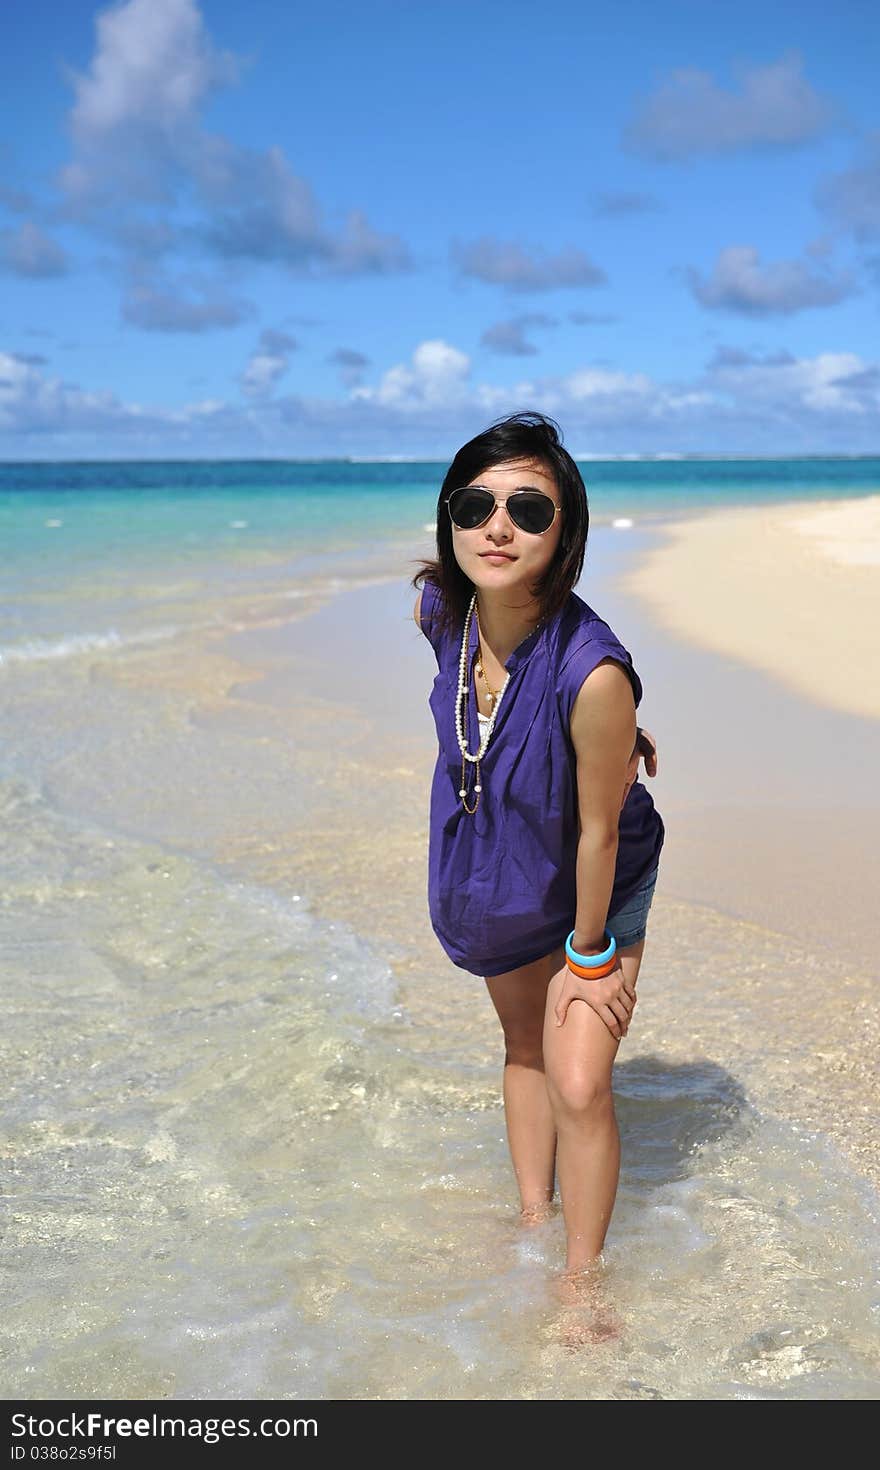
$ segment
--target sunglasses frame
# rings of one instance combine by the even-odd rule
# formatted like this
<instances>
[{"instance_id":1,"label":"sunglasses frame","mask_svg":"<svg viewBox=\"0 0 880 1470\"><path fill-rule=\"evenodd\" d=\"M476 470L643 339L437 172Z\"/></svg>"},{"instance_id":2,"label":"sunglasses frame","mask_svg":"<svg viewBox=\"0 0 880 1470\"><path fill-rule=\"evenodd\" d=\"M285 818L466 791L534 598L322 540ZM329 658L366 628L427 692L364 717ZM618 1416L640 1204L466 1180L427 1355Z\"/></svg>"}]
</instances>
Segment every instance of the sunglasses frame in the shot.
<instances>
[{"instance_id":1,"label":"sunglasses frame","mask_svg":"<svg viewBox=\"0 0 880 1470\"><path fill-rule=\"evenodd\" d=\"M444 501L447 506L452 524L458 530L475 530L485 525L491 518L500 504L507 510L508 502L523 494L543 496L554 508L553 519L543 531L531 531L519 525L513 516L509 516L514 525L525 534L542 536L552 528L561 509L561 505L553 500L549 494L535 487L523 487L512 492L508 496L499 498L489 487L477 484L456 487ZM461 527L453 520L450 504L451 498L463 490L479 490L493 497L494 504L483 520L472 527Z\"/></svg>"}]
</instances>

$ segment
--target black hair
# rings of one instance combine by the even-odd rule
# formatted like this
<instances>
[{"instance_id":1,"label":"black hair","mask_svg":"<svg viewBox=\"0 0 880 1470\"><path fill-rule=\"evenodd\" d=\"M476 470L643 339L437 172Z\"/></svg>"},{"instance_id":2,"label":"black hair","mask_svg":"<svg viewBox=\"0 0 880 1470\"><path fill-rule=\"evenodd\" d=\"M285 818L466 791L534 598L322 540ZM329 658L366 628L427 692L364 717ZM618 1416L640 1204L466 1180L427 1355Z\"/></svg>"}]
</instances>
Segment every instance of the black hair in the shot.
<instances>
[{"instance_id":1,"label":"black hair","mask_svg":"<svg viewBox=\"0 0 880 1470\"><path fill-rule=\"evenodd\" d=\"M437 558L421 562L411 584L417 588L430 579L442 593L441 623L453 633L462 627L475 587L460 567L454 555L452 524L444 501L453 489L470 483L487 469L512 460L534 459L550 470L557 484L561 504L562 528L556 554L530 592L540 602L540 616L547 621L565 604L582 571L589 530L589 508L585 484L574 459L563 446L560 426L551 418L537 411L520 411L497 421L458 450L445 476L438 497L436 532Z\"/></svg>"}]
</instances>

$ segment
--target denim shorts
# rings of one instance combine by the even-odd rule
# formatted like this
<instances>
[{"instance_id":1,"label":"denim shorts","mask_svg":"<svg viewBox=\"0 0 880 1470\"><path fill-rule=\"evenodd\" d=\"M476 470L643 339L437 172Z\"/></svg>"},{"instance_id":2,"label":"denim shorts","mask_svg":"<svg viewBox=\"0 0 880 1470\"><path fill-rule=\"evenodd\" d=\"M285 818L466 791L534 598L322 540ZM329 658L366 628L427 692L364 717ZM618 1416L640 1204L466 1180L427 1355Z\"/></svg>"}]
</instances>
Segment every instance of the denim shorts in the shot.
<instances>
[{"instance_id":1,"label":"denim shorts","mask_svg":"<svg viewBox=\"0 0 880 1470\"><path fill-rule=\"evenodd\" d=\"M659 869L659 864L647 878L642 886L619 908L607 916L606 929L615 938L618 948L629 946L645 938L648 915L651 905Z\"/></svg>"}]
</instances>

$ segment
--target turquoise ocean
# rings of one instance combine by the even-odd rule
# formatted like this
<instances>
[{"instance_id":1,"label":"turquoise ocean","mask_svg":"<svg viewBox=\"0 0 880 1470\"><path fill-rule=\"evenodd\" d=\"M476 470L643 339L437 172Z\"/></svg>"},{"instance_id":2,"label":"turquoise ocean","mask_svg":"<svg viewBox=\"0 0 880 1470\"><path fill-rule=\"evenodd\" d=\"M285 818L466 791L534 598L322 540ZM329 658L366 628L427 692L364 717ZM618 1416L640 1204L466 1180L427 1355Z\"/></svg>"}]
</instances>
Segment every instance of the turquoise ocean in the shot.
<instances>
[{"instance_id":1,"label":"turquoise ocean","mask_svg":"<svg viewBox=\"0 0 880 1470\"><path fill-rule=\"evenodd\" d=\"M3 1096L0 1183L4 1293L0 1395L9 1398L875 1398L880 1384L877 1194L818 1134L803 1134L707 1054L662 1065L663 1036L618 1070L625 1164L607 1255L626 1336L586 1355L566 1352L555 1333L548 1283L561 1259L561 1221L521 1234L503 1132L500 1041L475 980L452 971L421 911L431 740L406 709L426 710L432 668L403 661L383 744L355 696L357 657L341 680L353 595L375 610L396 587L405 613L415 558L430 554L441 463L335 461L8 463L0 465L0 916ZM880 493L880 458L729 459L584 460L596 561L617 556L618 540L715 507L841 500ZM711 985L719 1032L738 1037L737 966L746 943L755 974L830 964L719 916L660 898L654 964L672 982L656 1013ZM778 1064L809 1063L811 1035ZM698 965L689 934L712 937Z\"/></svg>"},{"instance_id":2,"label":"turquoise ocean","mask_svg":"<svg viewBox=\"0 0 880 1470\"><path fill-rule=\"evenodd\" d=\"M294 591L325 572L331 579L360 575L376 553L405 551L433 515L445 465L409 462L158 462L0 464L0 544L3 560L0 618L0 658L49 656L53 643L59 656L86 640L158 633L162 604L197 609L201 592L209 603L219 567L225 584L243 591L274 571ZM880 458L810 458L771 460L723 459L585 461L581 465L595 526L625 517L647 522L721 506L851 498L880 490ZM77 618L91 612L91 626L80 626Z\"/></svg>"}]
</instances>

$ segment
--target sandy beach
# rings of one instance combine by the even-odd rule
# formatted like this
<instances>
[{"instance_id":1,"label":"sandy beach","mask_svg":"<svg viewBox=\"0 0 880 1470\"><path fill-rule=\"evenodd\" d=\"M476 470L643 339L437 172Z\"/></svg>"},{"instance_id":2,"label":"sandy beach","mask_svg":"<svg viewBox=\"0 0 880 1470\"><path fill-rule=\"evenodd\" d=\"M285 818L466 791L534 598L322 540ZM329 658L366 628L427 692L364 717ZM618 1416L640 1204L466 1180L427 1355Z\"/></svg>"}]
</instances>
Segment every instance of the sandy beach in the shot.
<instances>
[{"instance_id":1,"label":"sandy beach","mask_svg":"<svg viewBox=\"0 0 880 1470\"><path fill-rule=\"evenodd\" d=\"M859 500L725 509L672 523L662 545L647 557L627 580L624 589L644 600L654 618L683 638L767 672L820 704L880 720L880 677L876 649L876 630L880 623L880 495Z\"/></svg>"}]
</instances>

